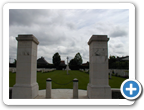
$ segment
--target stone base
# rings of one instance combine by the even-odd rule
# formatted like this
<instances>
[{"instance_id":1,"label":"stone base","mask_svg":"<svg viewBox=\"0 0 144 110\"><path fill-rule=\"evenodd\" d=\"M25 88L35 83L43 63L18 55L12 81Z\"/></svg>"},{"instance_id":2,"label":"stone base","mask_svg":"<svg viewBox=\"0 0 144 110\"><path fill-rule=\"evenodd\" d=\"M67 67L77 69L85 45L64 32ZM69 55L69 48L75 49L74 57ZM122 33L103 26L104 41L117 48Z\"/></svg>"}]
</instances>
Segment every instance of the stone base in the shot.
<instances>
[{"instance_id":1,"label":"stone base","mask_svg":"<svg viewBox=\"0 0 144 110\"><path fill-rule=\"evenodd\" d=\"M25 85L17 84L13 86L12 93L12 99L31 99L35 98L38 94L39 87L37 83L30 85Z\"/></svg>"},{"instance_id":2,"label":"stone base","mask_svg":"<svg viewBox=\"0 0 144 110\"><path fill-rule=\"evenodd\" d=\"M111 99L112 98L111 93L111 87L107 85L108 86L96 86L89 84L88 83L87 90L87 94L89 99Z\"/></svg>"}]
</instances>

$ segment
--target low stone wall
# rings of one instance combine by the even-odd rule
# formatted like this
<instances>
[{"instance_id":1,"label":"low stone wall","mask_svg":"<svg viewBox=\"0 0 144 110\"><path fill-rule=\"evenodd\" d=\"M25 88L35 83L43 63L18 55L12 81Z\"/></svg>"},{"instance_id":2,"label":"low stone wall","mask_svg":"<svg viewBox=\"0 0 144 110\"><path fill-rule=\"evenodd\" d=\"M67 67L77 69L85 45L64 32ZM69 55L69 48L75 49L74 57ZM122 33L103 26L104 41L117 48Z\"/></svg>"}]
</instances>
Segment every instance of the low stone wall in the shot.
<instances>
[{"instance_id":1,"label":"low stone wall","mask_svg":"<svg viewBox=\"0 0 144 110\"><path fill-rule=\"evenodd\" d=\"M117 75L125 77L123 76L129 76L129 70L123 69L110 69L109 68L108 73L112 74L113 71L116 76L117 73ZM89 71L89 69L85 69L84 71L84 69L80 69L80 71L87 72Z\"/></svg>"},{"instance_id":2,"label":"low stone wall","mask_svg":"<svg viewBox=\"0 0 144 110\"><path fill-rule=\"evenodd\" d=\"M16 72L16 68L14 67L9 67L9 72L15 73Z\"/></svg>"},{"instance_id":3,"label":"low stone wall","mask_svg":"<svg viewBox=\"0 0 144 110\"><path fill-rule=\"evenodd\" d=\"M114 72L115 75L124 76L129 76L129 70L123 69L109 69L109 73L112 74Z\"/></svg>"},{"instance_id":4,"label":"low stone wall","mask_svg":"<svg viewBox=\"0 0 144 110\"><path fill-rule=\"evenodd\" d=\"M56 70L55 68L50 69L42 68L37 68L37 71L40 72L44 73L45 72L50 72Z\"/></svg>"},{"instance_id":5,"label":"low stone wall","mask_svg":"<svg viewBox=\"0 0 144 110\"><path fill-rule=\"evenodd\" d=\"M112 99L125 99L122 95L120 91L120 89L115 89L113 88L111 89L112 93Z\"/></svg>"},{"instance_id":6,"label":"low stone wall","mask_svg":"<svg viewBox=\"0 0 144 110\"><path fill-rule=\"evenodd\" d=\"M45 72L49 72L57 69L53 68L49 69L43 68L37 68L37 71ZM16 68L14 67L9 67L9 72L16 73Z\"/></svg>"},{"instance_id":7,"label":"low stone wall","mask_svg":"<svg viewBox=\"0 0 144 110\"><path fill-rule=\"evenodd\" d=\"M87 72L90 70L88 69L80 69L80 71Z\"/></svg>"}]
</instances>

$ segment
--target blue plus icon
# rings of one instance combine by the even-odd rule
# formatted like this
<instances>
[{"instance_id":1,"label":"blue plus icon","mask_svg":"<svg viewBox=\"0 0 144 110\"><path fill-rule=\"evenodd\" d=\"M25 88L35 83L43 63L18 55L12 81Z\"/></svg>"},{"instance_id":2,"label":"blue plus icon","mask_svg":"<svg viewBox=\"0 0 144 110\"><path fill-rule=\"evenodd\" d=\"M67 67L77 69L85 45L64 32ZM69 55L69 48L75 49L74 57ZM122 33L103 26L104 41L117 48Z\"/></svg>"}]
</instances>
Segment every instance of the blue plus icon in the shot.
<instances>
[{"instance_id":1,"label":"blue plus icon","mask_svg":"<svg viewBox=\"0 0 144 110\"><path fill-rule=\"evenodd\" d=\"M136 91L137 89L138 88L133 88L133 84L131 82L130 87L131 88L126 88L126 91L130 91L130 95L133 95L133 91Z\"/></svg>"},{"instance_id":2,"label":"blue plus icon","mask_svg":"<svg viewBox=\"0 0 144 110\"><path fill-rule=\"evenodd\" d=\"M128 99L135 99L140 95L141 91L141 86L139 82L135 80L132 80L128 79L124 81L121 86L121 92L124 97Z\"/></svg>"},{"instance_id":3,"label":"blue plus icon","mask_svg":"<svg viewBox=\"0 0 144 110\"><path fill-rule=\"evenodd\" d=\"M125 83L123 87L123 91L125 95L129 97L133 97L137 95L139 91L139 87L137 83L133 81L129 81Z\"/></svg>"}]
</instances>

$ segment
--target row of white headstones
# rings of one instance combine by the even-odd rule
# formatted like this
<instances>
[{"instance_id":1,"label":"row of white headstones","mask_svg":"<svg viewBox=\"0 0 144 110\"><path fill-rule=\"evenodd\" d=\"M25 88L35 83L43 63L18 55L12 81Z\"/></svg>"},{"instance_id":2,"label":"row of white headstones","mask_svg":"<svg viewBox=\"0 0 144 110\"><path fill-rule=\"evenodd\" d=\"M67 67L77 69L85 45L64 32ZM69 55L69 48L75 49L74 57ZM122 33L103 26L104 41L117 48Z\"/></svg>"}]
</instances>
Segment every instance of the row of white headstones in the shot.
<instances>
[{"instance_id":1,"label":"row of white headstones","mask_svg":"<svg viewBox=\"0 0 144 110\"><path fill-rule=\"evenodd\" d=\"M42 72L42 73L46 72L50 72L56 70L55 68L49 69L44 68L40 68L36 70L38 71L36 72ZM16 68L9 68L9 72L16 73Z\"/></svg>"}]
</instances>

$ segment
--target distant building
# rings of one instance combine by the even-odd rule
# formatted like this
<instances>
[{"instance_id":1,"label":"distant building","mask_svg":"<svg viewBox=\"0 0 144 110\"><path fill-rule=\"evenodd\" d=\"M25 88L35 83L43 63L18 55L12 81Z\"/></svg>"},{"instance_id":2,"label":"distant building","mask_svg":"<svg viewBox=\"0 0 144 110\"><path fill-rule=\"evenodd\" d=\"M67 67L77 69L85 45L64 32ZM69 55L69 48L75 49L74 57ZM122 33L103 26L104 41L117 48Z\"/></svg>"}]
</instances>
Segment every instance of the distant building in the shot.
<instances>
[{"instance_id":1,"label":"distant building","mask_svg":"<svg viewBox=\"0 0 144 110\"><path fill-rule=\"evenodd\" d=\"M65 61L62 60L60 64L60 66L66 66Z\"/></svg>"},{"instance_id":2,"label":"distant building","mask_svg":"<svg viewBox=\"0 0 144 110\"><path fill-rule=\"evenodd\" d=\"M122 61L129 61L129 56L124 56L126 57L120 57L115 60Z\"/></svg>"},{"instance_id":3,"label":"distant building","mask_svg":"<svg viewBox=\"0 0 144 110\"><path fill-rule=\"evenodd\" d=\"M49 63L43 58L45 57L42 57L37 60L37 65L48 65Z\"/></svg>"},{"instance_id":4,"label":"distant building","mask_svg":"<svg viewBox=\"0 0 144 110\"><path fill-rule=\"evenodd\" d=\"M122 57L121 60L124 60L129 61L129 56L125 56L127 57Z\"/></svg>"},{"instance_id":5,"label":"distant building","mask_svg":"<svg viewBox=\"0 0 144 110\"><path fill-rule=\"evenodd\" d=\"M82 66L89 66L89 62L87 60L87 62L82 64Z\"/></svg>"}]
</instances>

